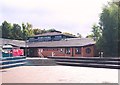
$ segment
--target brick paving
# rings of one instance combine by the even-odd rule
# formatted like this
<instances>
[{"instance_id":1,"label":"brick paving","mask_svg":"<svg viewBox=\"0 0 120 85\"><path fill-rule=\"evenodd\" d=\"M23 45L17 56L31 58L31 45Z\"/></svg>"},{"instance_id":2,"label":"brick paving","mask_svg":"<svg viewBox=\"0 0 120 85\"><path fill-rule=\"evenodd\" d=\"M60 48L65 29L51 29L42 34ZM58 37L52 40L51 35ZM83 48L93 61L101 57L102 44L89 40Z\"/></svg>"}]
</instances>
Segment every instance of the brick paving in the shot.
<instances>
[{"instance_id":1,"label":"brick paving","mask_svg":"<svg viewBox=\"0 0 120 85\"><path fill-rule=\"evenodd\" d=\"M16 67L7 69L3 69L0 73L2 73L2 82L5 83L118 83L118 70L116 69L112 69L96 68L79 67L65 66L22 66L20 67Z\"/></svg>"}]
</instances>

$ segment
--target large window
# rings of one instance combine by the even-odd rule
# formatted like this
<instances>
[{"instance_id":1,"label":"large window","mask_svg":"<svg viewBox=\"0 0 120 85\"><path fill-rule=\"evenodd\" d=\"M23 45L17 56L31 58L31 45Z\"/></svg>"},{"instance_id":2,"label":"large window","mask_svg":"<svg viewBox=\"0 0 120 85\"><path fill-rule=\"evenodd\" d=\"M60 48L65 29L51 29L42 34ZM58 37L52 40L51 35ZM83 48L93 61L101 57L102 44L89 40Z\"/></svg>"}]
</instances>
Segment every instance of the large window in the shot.
<instances>
[{"instance_id":1,"label":"large window","mask_svg":"<svg viewBox=\"0 0 120 85\"><path fill-rule=\"evenodd\" d=\"M64 52L64 51L61 47L60 52Z\"/></svg>"},{"instance_id":2,"label":"large window","mask_svg":"<svg viewBox=\"0 0 120 85\"><path fill-rule=\"evenodd\" d=\"M37 42L38 41L38 37L34 37L34 42Z\"/></svg>"},{"instance_id":3,"label":"large window","mask_svg":"<svg viewBox=\"0 0 120 85\"><path fill-rule=\"evenodd\" d=\"M50 36L46 36L45 38L44 36L44 41L51 41L51 37Z\"/></svg>"},{"instance_id":4,"label":"large window","mask_svg":"<svg viewBox=\"0 0 120 85\"><path fill-rule=\"evenodd\" d=\"M43 41L43 37L39 37L38 41L41 42Z\"/></svg>"},{"instance_id":5,"label":"large window","mask_svg":"<svg viewBox=\"0 0 120 85\"><path fill-rule=\"evenodd\" d=\"M62 36L56 36L55 35L54 40L61 40L62 38Z\"/></svg>"},{"instance_id":6,"label":"large window","mask_svg":"<svg viewBox=\"0 0 120 85\"><path fill-rule=\"evenodd\" d=\"M43 41L51 41L51 37L50 36L47 36L43 37L39 37L38 41L42 42Z\"/></svg>"},{"instance_id":7,"label":"large window","mask_svg":"<svg viewBox=\"0 0 120 85\"><path fill-rule=\"evenodd\" d=\"M70 54L70 48L66 48L66 54Z\"/></svg>"},{"instance_id":8,"label":"large window","mask_svg":"<svg viewBox=\"0 0 120 85\"><path fill-rule=\"evenodd\" d=\"M89 54L91 53L91 49L90 48L86 48L86 53Z\"/></svg>"},{"instance_id":9,"label":"large window","mask_svg":"<svg viewBox=\"0 0 120 85\"><path fill-rule=\"evenodd\" d=\"M77 54L81 54L81 48L75 48L75 53Z\"/></svg>"},{"instance_id":10,"label":"large window","mask_svg":"<svg viewBox=\"0 0 120 85\"><path fill-rule=\"evenodd\" d=\"M34 38L29 38L29 42L34 42Z\"/></svg>"},{"instance_id":11,"label":"large window","mask_svg":"<svg viewBox=\"0 0 120 85\"><path fill-rule=\"evenodd\" d=\"M38 37L34 37L34 39L38 39Z\"/></svg>"}]
</instances>

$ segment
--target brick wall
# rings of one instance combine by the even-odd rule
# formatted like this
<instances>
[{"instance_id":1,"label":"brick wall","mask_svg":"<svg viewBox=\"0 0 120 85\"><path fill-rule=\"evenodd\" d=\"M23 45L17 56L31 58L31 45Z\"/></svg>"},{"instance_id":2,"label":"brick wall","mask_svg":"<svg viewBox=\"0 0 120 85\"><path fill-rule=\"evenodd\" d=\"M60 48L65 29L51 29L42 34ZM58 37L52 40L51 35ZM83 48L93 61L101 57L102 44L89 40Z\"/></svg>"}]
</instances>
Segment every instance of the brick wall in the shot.
<instances>
[{"instance_id":1,"label":"brick wall","mask_svg":"<svg viewBox=\"0 0 120 85\"><path fill-rule=\"evenodd\" d=\"M54 53L54 56L60 56L69 57L67 56L76 57L93 57L94 55L94 45L91 46L80 47L76 47L82 50L80 50L81 52L77 54L76 53L76 49L75 51L76 48L75 47L71 48L70 49L70 54L67 54L66 52L66 48L33 48L35 49L32 48L33 51L34 49L33 54L32 56L39 56L40 58L41 54L46 57L48 56L52 56L52 53ZM86 49L89 49L88 52L89 52L90 49L90 51L90 53L87 53L86 54Z\"/></svg>"},{"instance_id":2,"label":"brick wall","mask_svg":"<svg viewBox=\"0 0 120 85\"><path fill-rule=\"evenodd\" d=\"M82 56L87 57L93 57L94 55L94 46L88 46L86 47L82 47ZM89 53L86 52L86 49L89 48L91 49L91 52Z\"/></svg>"}]
</instances>

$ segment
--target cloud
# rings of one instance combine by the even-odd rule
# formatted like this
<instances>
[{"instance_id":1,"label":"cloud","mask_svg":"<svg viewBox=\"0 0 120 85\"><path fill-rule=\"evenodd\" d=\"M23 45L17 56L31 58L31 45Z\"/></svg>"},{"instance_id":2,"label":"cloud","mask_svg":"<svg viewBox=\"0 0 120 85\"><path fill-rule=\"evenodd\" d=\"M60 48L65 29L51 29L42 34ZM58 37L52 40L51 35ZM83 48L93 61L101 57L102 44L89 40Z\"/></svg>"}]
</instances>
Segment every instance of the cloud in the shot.
<instances>
[{"instance_id":1,"label":"cloud","mask_svg":"<svg viewBox=\"0 0 120 85\"><path fill-rule=\"evenodd\" d=\"M78 32L84 36L84 37L88 34L90 33L92 24L97 23L99 19L99 15L101 11L103 4L104 4L109 0L3 0L0 4L0 17L2 16L0 23L1 23L5 20L9 21L7 22L16 23L28 22L32 24L33 24L34 27L38 27L46 29L53 28L57 29L61 31L65 31L70 32L74 34L77 34Z\"/></svg>"}]
</instances>

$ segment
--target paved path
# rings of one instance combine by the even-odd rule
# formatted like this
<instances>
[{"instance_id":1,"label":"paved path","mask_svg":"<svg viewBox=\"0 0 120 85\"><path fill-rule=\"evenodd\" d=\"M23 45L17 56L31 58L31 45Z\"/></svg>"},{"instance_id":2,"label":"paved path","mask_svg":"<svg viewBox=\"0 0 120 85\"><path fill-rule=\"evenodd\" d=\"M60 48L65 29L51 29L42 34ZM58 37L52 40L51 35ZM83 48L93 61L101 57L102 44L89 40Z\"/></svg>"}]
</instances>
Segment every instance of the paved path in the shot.
<instances>
[{"instance_id":1,"label":"paved path","mask_svg":"<svg viewBox=\"0 0 120 85\"><path fill-rule=\"evenodd\" d=\"M18 67L7 69L3 69L5 70L0 71L1 74L2 72L2 82L5 83L118 83L118 70L116 69L111 69L95 68L79 67L63 66L20 66L22 67Z\"/></svg>"}]
</instances>

